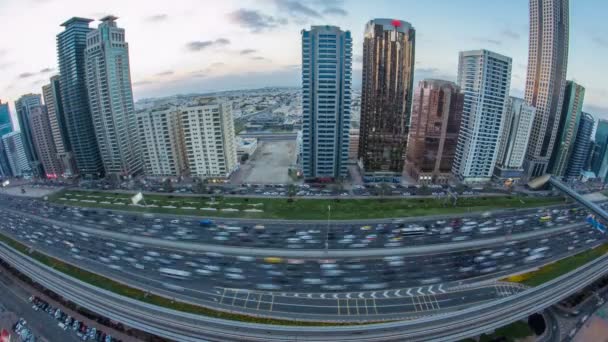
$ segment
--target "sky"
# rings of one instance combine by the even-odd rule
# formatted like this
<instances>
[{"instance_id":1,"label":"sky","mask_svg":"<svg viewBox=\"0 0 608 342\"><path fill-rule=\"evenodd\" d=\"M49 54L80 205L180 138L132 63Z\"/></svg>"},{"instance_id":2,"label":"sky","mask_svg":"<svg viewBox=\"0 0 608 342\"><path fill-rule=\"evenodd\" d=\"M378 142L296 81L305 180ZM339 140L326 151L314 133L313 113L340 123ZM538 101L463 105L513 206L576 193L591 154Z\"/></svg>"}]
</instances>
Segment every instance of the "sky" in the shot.
<instances>
[{"instance_id":1,"label":"sky","mask_svg":"<svg viewBox=\"0 0 608 342\"><path fill-rule=\"evenodd\" d=\"M459 51L485 48L513 58L511 95L523 96L527 60L528 38L528 0L391 0L138 0L0 0L0 98L3 102L16 100L19 96L30 92L39 93L51 76L57 73L56 35L62 31L61 23L74 16L85 17L97 20L110 13L118 17L118 25L126 30L126 39L129 43L131 72L135 99L183 94L274 86L300 86L300 31L312 25L335 25L352 32L354 56L353 74L355 87L360 85L363 28L366 22L374 18L394 18L410 22L416 29L416 60L415 81L431 77L455 81ZM606 59L608 52L608 25L605 20L608 4L606 0L570 0L570 39L568 79L576 81L586 88L584 109L597 117L608 118L608 75ZM94 21L91 27L96 27L100 21Z\"/></svg>"}]
</instances>

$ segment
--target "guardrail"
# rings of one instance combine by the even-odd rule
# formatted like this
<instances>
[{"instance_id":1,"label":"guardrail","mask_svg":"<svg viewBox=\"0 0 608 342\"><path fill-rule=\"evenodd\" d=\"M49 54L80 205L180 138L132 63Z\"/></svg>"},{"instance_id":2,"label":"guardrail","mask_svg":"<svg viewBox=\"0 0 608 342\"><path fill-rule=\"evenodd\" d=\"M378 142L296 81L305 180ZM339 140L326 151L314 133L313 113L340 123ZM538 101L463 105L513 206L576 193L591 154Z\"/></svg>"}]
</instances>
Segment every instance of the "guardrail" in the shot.
<instances>
[{"instance_id":1,"label":"guardrail","mask_svg":"<svg viewBox=\"0 0 608 342\"><path fill-rule=\"evenodd\" d=\"M580 268L544 284L512 296L458 311L406 321L352 326L316 327L278 326L232 321L185 313L160 307L118 295L78 280L51 268L26 255L22 254L1 242L0 247L0 257L24 274L51 290L76 304L114 320L122 322L126 325L166 338L182 341L198 341L202 339L224 341L291 341L304 339L308 341L387 341L396 340L419 341L451 341L478 335L526 317L531 314L542 310L578 291L606 274L608 267L608 256L604 256L593 261Z\"/></svg>"}]
</instances>

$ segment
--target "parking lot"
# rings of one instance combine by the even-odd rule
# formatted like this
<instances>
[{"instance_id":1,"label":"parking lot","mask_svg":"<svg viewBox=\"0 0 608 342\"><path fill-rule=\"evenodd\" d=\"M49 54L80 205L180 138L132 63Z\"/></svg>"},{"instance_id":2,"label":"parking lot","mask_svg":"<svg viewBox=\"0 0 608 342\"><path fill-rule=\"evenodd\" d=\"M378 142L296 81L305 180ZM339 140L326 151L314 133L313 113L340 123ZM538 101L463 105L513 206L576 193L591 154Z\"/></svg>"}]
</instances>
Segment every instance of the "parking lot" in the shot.
<instances>
[{"instance_id":1,"label":"parking lot","mask_svg":"<svg viewBox=\"0 0 608 342\"><path fill-rule=\"evenodd\" d=\"M289 183L291 179L288 174L288 170L295 160L296 144L294 140L284 140L280 141L261 141L258 148L249 161L243 165L241 165L241 169L232 177L232 183L247 183L266 184Z\"/></svg>"}]
</instances>

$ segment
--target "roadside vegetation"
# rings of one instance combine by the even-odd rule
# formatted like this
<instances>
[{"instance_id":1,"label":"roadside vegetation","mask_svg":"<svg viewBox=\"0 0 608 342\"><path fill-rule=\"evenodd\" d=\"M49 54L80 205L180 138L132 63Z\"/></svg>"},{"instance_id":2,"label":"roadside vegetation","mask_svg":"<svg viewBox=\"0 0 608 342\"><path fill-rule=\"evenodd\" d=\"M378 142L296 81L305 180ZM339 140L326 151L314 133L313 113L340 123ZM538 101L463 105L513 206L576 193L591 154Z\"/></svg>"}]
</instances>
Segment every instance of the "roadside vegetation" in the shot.
<instances>
[{"instance_id":1,"label":"roadside vegetation","mask_svg":"<svg viewBox=\"0 0 608 342\"><path fill-rule=\"evenodd\" d=\"M282 219L299 220L324 220L328 218L328 207L331 206L331 219L339 220L358 219L367 219L448 214L459 214L500 209L512 209L544 206L564 203L564 197L530 197L518 195L506 196L472 197L460 198L455 205L449 200L433 198L365 199L331 199L317 198L313 199L281 198L202 197L196 196L144 195L144 200L137 206L131 205L130 199L133 194L68 190L57 193L49 197L49 201L76 206L125 210L142 212L217 217Z\"/></svg>"},{"instance_id":2,"label":"roadside vegetation","mask_svg":"<svg viewBox=\"0 0 608 342\"><path fill-rule=\"evenodd\" d=\"M522 321L518 321L503 327L496 329L496 331L490 334L482 334L479 338L479 342L487 342L498 341L513 342L534 335L534 333L527 323Z\"/></svg>"},{"instance_id":3,"label":"roadside vegetation","mask_svg":"<svg viewBox=\"0 0 608 342\"><path fill-rule=\"evenodd\" d=\"M126 285L108 278L71 265L49 256L31 249L27 246L5 235L0 234L0 241L3 242L22 253L28 255L36 260L65 274L100 288L113 292L117 294L151 304L184 312L217 318L231 320L254 323L278 325L307 326L332 326L345 325L374 324L372 323L343 323L300 321L294 321L250 316L225 312L208 308L201 306L178 301L173 299L149 293Z\"/></svg>"},{"instance_id":4,"label":"roadside vegetation","mask_svg":"<svg viewBox=\"0 0 608 342\"><path fill-rule=\"evenodd\" d=\"M604 244L594 249L588 250L567 258L558 261L544 266L537 270L527 273L512 276L504 279L506 281L520 283L530 286L537 286L554 279L562 275L574 270L599 257L608 253L608 244Z\"/></svg>"}]
</instances>

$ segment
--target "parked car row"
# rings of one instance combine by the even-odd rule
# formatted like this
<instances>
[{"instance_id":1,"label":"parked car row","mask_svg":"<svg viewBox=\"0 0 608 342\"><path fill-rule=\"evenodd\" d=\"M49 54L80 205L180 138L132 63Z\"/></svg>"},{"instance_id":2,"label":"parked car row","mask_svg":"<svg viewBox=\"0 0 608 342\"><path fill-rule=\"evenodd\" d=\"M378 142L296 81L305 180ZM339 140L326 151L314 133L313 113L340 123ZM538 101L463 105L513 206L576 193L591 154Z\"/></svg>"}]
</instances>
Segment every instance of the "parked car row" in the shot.
<instances>
[{"instance_id":1,"label":"parked car row","mask_svg":"<svg viewBox=\"0 0 608 342\"><path fill-rule=\"evenodd\" d=\"M71 330L75 332L78 337L84 341L109 342L118 342L121 341L93 327L88 327L85 323L81 322L60 310L59 308L55 308L43 300L35 296L31 296L29 300L32 304L32 308L36 311L43 311L47 313L52 317L58 321L57 326L65 331Z\"/></svg>"}]
</instances>

